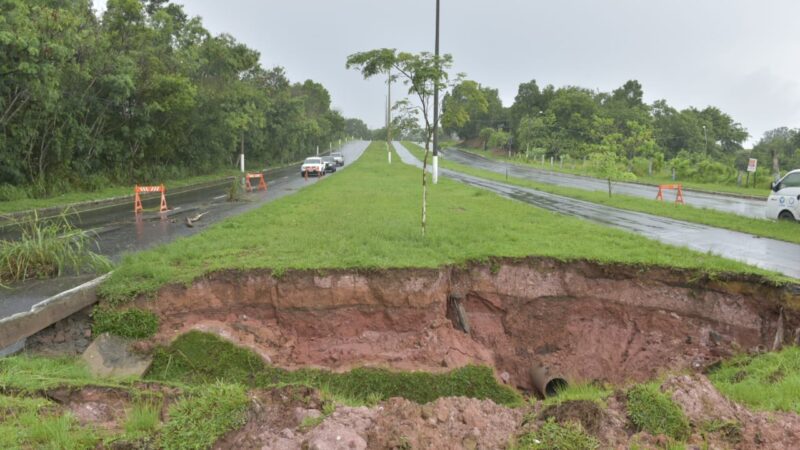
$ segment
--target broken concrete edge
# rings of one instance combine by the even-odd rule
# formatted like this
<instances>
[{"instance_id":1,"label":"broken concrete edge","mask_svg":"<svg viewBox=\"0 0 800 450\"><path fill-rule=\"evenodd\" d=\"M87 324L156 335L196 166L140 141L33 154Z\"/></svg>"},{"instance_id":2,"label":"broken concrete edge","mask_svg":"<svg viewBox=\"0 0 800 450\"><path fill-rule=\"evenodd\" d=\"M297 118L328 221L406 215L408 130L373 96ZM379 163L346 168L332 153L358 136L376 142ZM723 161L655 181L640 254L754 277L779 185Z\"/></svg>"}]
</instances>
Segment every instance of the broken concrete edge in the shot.
<instances>
[{"instance_id":1,"label":"broken concrete edge","mask_svg":"<svg viewBox=\"0 0 800 450\"><path fill-rule=\"evenodd\" d=\"M98 301L96 293L97 286L109 277L112 271L85 283L50 297L34 305L27 311L15 314L0 320L0 349L6 349L32 335ZM5 351L0 351L1 355Z\"/></svg>"}]
</instances>

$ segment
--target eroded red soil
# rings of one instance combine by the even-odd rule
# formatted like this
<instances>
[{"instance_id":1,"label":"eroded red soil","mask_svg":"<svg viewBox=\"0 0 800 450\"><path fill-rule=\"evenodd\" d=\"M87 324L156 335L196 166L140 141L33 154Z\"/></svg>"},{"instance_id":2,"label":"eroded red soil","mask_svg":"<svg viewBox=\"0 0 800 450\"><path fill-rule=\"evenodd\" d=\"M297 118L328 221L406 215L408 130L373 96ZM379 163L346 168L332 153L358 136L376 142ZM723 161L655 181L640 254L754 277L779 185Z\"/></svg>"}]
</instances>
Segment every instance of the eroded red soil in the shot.
<instances>
[{"instance_id":1,"label":"eroded red soil","mask_svg":"<svg viewBox=\"0 0 800 450\"><path fill-rule=\"evenodd\" d=\"M315 366L339 370L368 365L402 369L446 370L470 363L491 364L506 382L531 390L530 366L540 364L571 381L608 381L645 380L665 369L700 368L732 353L773 345L780 308L786 306L786 330L795 330L800 324L797 312L788 305L800 304L796 294L755 280L691 280L692 274L675 271L565 262L536 259L426 270L414 269L371 271L288 272L278 279L263 271L218 273L195 282L191 287L172 286L162 289L154 301L141 299L137 305L155 311L162 319L156 342L166 343L178 335L193 329L215 332L236 343L253 349L273 364L288 368ZM458 298L465 314L470 334L456 328L447 313L449 297Z\"/></svg>"}]
</instances>

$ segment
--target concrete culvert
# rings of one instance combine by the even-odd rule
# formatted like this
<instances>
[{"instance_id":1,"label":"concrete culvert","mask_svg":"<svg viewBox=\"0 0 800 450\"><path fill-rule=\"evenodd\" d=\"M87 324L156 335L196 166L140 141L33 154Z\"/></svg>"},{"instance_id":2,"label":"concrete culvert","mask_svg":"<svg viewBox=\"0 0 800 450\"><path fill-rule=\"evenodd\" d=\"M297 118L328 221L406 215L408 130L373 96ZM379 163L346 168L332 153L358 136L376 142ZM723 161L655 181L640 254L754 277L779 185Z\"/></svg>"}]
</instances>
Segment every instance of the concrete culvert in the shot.
<instances>
[{"instance_id":1,"label":"concrete culvert","mask_svg":"<svg viewBox=\"0 0 800 450\"><path fill-rule=\"evenodd\" d=\"M553 376L549 374L549 369L541 364L535 363L531 366L530 374L531 382L538 393L544 398L553 396L568 386L567 382L564 378L557 376Z\"/></svg>"}]
</instances>

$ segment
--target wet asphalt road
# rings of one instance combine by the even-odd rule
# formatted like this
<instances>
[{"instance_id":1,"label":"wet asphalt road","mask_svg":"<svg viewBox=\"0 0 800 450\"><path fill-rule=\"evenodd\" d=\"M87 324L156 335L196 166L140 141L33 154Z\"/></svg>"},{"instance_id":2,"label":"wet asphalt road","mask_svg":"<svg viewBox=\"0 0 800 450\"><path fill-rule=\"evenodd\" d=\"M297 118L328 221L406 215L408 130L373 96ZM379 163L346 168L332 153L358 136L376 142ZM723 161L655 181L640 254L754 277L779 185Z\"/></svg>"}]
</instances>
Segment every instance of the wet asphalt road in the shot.
<instances>
[{"instance_id":1,"label":"wet asphalt road","mask_svg":"<svg viewBox=\"0 0 800 450\"><path fill-rule=\"evenodd\" d=\"M442 152L443 157L449 160L474 167L502 174L508 170L509 176L526 179L538 182L593 191L607 191L608 187L606 180L582 176L552 172L531 167L491 160L475 154L451 148ZM765 219L766 197L769 193L753 189L754 195L764 194L765 200L758 200L694 191L684 191L685 203L696 207L712 209L753 218ZM655 199L658 191L656 187L632 183L614 182L611 187L613 192L626 195L651 199ZM674 201L676 191L668 191L664 193L665 201Z\"/></svg>"},{"instance_id":2,"label":"wet asphalt road","mask_svg":"<svg viewBox=\"0 0 800 450\"><path fill-rule=\"evenodd\" d=\"M774 271L800 280L800 245L682 221L614 208L530 189L487 180L446 169L440 168L440 174L464 183L491 191L503 196L522 201L549 210L630 231L668 244L688 248L702 252L710 252L731 259L741 261L765 269ZM395 141L394 146L399 156L405 163L421 167L421 162L412 155L401 143Z\"/></svg>"},{"instance_id":3,"label":"wet asphalt road","mask_svg":"<svg viewBox=\"0 0 800 450\"><path fill-rule=\"evenodd\" d=\"M167 191L167 203L172 210L163 214L156 212L145 212L137 218L133 213L133 203L101 208L80 214L79 227L96 231L99 252L118 262L125 254L142 250L202 231L206 227L223 219L257 208L265 203L293 193L306 186L319 182L317 178L302 179L298 165L266 172L267 192L257 191L247 195L246 202L227 202L227 193L230 187L230 181L173 196ZM66 277L50 280L33 280L12 286L8 289L0 288L0 318L29 310L35 304L51 296L87 281L95 276ZM369 143L364 141L346 143L341 150L345 158L345 166L338 169L345 169L362 154ZM203 212L207 213L191 228L186 226L185 219ZM145 208L159 205L159 199L155 198L144 202ZM6 235L13 235L15 230L5 229Z\"/></svg>"}]
</instances>

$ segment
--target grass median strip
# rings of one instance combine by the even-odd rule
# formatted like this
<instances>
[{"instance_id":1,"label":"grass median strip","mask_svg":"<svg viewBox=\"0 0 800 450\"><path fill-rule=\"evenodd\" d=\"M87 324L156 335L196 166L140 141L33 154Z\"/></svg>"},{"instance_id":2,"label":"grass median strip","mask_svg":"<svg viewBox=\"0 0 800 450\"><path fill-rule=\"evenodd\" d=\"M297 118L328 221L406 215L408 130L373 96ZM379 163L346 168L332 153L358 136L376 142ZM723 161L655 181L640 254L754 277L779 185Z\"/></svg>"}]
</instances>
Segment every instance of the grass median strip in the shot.
<instances>
[{"instance_id":1,"label":"grass median strip","mask_svg":"<svg viewBox=\"0 0 800 450\"><path fill-rule=\"evenodd\" d=\"M483 178L538 190L554 194L627 210L634 211L741 232L759 236L800 244L800 227L796 223L761 220L704 208L698 208L688 205L677 205L668 201L664 202L626 195L614 194L611 198L604 191L589 191L577 188L572 188L541 183L511 176L507 178L503 175L488 170L475 168L441 158L439 163L442 167ZM416 157L421 158L424 150L412 142L403 143Z\"/></svg>"},{"instance_id":2,"label":"grass median strip","mask_svg":"<svg viewBox=\"0 0 800 450\"><path fill-rule=\"evenodd\" d=\"M585 259L593 261L699 269L709 273L729 272L771 274L765 271L720 257L666 245L634 234L536 208L449 180L443 180L431 190L428 213L428 234L423 237L420 231L420 170L406 165L386 163L385 144L373 143L352 167L295 194L212 226L202 233L147 251L127 256L100 289L101 295L111 304L129 300L140 294L151 294L167 283L187 283L204 274L225 269L273 269L279 273L286 269L350 268L430 268L493 257L543 256L566 260Z\"/></svg>"}]
</instances>

